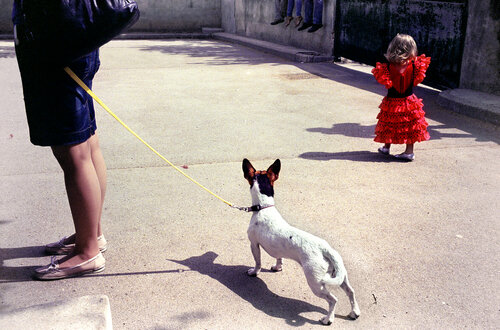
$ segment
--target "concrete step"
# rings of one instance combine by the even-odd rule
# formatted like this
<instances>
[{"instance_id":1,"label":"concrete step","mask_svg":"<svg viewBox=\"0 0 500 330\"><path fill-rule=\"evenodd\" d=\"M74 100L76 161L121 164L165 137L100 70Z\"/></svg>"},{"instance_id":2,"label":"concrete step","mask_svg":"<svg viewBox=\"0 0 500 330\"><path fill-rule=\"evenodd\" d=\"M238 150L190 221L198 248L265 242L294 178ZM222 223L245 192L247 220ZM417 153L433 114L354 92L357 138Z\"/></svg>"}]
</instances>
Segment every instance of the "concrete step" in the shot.
<instances>
[{"instance_id":1,"label":"concrete step","mask_svg":"<svg viewBox=\"0 0 500 330\"><path fill-rule=\"evenodd\" d=\"M10 312L0 313L0 329L22 329L27 330L34 329L56 329L61 330L68 329L98 329L103 330L112 329L112 323L109 299L106 295L95 295L68 299L44 304L35 305Z\"/></svg>"}]
</instances>

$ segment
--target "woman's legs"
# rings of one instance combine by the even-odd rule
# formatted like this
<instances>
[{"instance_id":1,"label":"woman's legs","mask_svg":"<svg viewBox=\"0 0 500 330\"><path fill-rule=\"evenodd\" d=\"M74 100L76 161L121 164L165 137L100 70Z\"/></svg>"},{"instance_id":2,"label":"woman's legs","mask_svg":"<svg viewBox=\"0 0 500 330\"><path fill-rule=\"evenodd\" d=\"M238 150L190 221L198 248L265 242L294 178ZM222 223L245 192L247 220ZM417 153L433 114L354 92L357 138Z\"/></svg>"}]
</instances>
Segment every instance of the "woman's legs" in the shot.
<instances>
[{"instance_id":1,"label":"woman's legs","mask_svg":"<svg viewBox=\"0 0 500 330\"><path fill-rule=\"evenodd\" d=\"M91 150L91 155L93 164L97 174L100 188L101 192L101 202L99 216L98 229L97 233L98 237L102 235L101 220L104 201L107 185L107 171L105 162L100 148L98 135L96 134L89 139Z\"/></svg>"},{"instance_id":2,"label":"woman's legs","mask_svg":"<svg viewBox=\"0 0 500 330\"><path fill-rule=\"evenodd\" d=\"M68 146L56 146L51 148L64 173L65 184L76 233L74 234L75 248L73 252L59 261L59 263L62 268L74 266L95 256L99 253L97 239L100 228L100 218L102 211L102 206L106 185L106 169L99 146L96 134L87 141L76 145Z\"/></svg>"}]
</instances>

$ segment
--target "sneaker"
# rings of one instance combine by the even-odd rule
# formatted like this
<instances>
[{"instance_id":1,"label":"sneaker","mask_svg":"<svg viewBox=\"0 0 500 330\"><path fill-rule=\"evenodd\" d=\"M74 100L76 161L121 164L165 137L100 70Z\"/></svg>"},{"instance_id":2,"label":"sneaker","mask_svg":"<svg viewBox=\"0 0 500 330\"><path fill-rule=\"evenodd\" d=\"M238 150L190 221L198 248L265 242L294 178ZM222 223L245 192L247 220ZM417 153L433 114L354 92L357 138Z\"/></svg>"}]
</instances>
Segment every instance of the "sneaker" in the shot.
<instances>
[{"instance_id":1,"label":"sneaker","mask_svg":"<svg viewBox=\"0 0 500 330\"><path fill-rule=\"evenodd\" d=\"M54 280L67 278L81 276L86 274L102 272L105 268L105 260L101 252L99 254L92 258L86 261L75 266L61 269L58 261L55 256L51 256L51 262L49 265L35 269L34 278L40 280Z\"/></svg>"},{"instance_id":2,"label":"sneaker","mask_svg":"<svg viewBox=\"0 0 500 330\"><path fill-rule=\"evenodd\" d=\"M408 161L409 162L414 160L415 158L414 153L409 154L405 153L401 153L394 156L396 159L404 161Z\"/></svg>"},{"instance_id":3,"label":"sneaker","mask_svg":"<svg viewBox=\"0 0 500 330\"><path fill-rule=\"evenodd\" d=\"M301 27L298 28L298 31L301 31L306 29L312 26L314 24L310 23L304 22Z\"/></svg>"},{"instance_id":4,"label":"sneaker","mask_svg":"<svg viewBox=\"0 0 500 330\"><path fill-rule=\"evenodd\" d=\"M312 33L317 31L318 30L322 27L324 26L321 24L313 24L311 28L308 31L308 33Z\"/></svg>"},{"instance_id":5,"label":"sneaker","mask_svg":"<svg viewBox=\"0 0 500 330\"><path fill-rule=\"evenodd\" d=\"M50 255L64 255L68 254L72 252L75 246L74 242L70 244L65 244L64 242L67 238L68 237L63 237L62 239L56 242L48 244L45 247L45 252ZM98 245L100 252L105 252L107 249L107 242L103 235L102 235L97 238L98 242Z\"/></svg>"}]
</instances>

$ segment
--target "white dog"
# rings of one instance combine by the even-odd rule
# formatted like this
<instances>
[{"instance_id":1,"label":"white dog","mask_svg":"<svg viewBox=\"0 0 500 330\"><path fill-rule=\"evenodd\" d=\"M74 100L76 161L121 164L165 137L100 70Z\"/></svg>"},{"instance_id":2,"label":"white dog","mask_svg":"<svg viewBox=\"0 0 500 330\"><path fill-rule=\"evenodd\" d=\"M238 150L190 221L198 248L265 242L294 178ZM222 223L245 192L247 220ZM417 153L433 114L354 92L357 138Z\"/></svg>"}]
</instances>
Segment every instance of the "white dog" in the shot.
<instances>
[{"instance_id":1,"label":"white dog","mask_svg":"<svg viewBox=\"0 0 500 330\"><path fill-rule=\"evenodd\" d=\"M284 220L274 205L274 193L273 184L277 180L281 166L279 158L265 171L257 171L248 160L244 159L242 164L244 176L249 181L253 205L250 209L253 213L248 230L248 236L251 243L251 250L255 260L255 267L247 271L249 276L257 276L261 269L261 261L260 246L264 249L268 254L277 259L276 265L270 268L274 271L282 271L282 258L289 258L299 263L302 267L310 287L314 294L328 301L329 307L328 314L319 321L328 326L334 319L334 311L337 299L329 290L329 286L340 286L345 292L349 298L352 310L348 317L355 319L359 317L360 310L355 298L355 294L349 283L346 270L341 257L326 241L306 232L293 227Z\"/></svg>"}]
</instances>

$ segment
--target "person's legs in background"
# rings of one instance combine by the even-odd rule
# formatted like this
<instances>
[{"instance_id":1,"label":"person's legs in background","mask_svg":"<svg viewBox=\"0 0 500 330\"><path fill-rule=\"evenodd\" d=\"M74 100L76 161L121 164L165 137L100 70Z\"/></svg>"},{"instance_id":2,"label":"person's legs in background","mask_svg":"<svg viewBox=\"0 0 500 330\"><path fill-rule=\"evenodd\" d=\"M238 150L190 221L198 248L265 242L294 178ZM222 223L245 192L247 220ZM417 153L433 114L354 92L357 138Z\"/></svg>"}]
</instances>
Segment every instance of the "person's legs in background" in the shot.
<instances>
[{"instance_id":1,"label":"person's legs in background","mask_svg":"<svg viewBox=\"0 0 500 330\"><path fill-rule=\"evenodd\" d=\"M313 0L305 0L304 3L304 21L301 27L298 28L299 31L305 30L313 25Z\"/></svg>"},{"instance_id":2,"label":"person's legs in background","mask_svg":"<svg viewBox=\"0 0 500 330\"><path fill-rule=\"evenodd\" d=\"M323 26L322 23L323 4L323 0L314 0L313 18L313 22L312 27L307 31L310 33L314 32L318 30Z\"/></svg>"},{"instance_id":3,"label":"person's legs in background","mask_svg":"<svg viewBox=\"0 0 500 330\"><path fill-rule=\"evenodd\" d=\"M302 0L295 0L295 6L296 12L295 25L296 27L299 26L303 19L302 14Z\"/></svg>"},{"instance_id":4,"label":"person's legs in background","mask_svg":"<svg viewBox=\"0 0 500 330\"><path fill-rule=\"evenodd\" d=\"M269 24L274 25L276 25L281 23L284 22L284 18L286 14L287 10L287 1L285 0L274 0L275 10L275 15L274 20ZM292 1L294 0L289 0Z\"/></svg>"}]
</instances>

